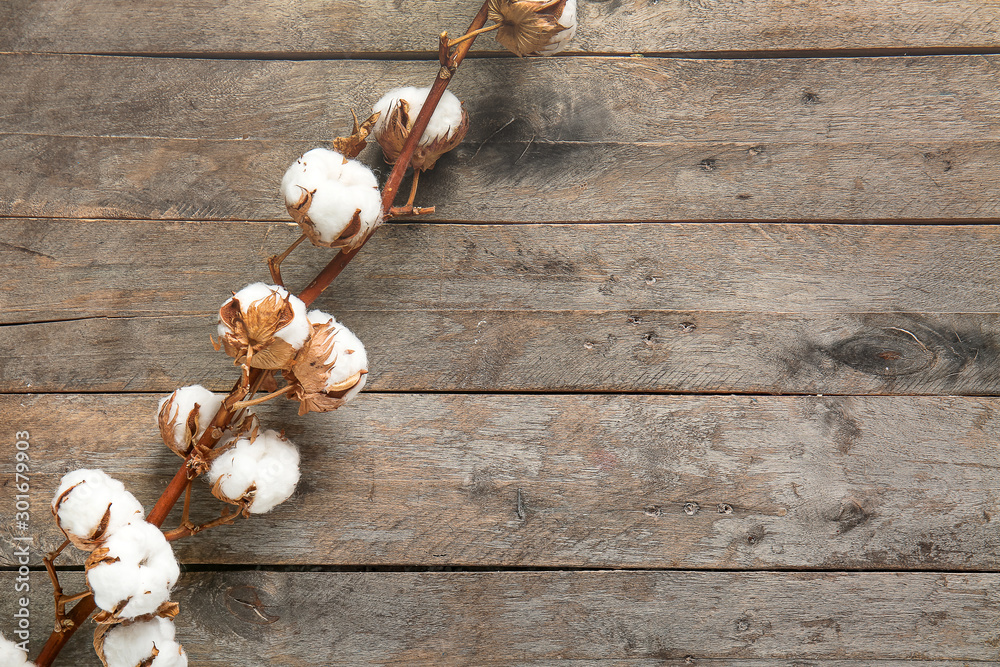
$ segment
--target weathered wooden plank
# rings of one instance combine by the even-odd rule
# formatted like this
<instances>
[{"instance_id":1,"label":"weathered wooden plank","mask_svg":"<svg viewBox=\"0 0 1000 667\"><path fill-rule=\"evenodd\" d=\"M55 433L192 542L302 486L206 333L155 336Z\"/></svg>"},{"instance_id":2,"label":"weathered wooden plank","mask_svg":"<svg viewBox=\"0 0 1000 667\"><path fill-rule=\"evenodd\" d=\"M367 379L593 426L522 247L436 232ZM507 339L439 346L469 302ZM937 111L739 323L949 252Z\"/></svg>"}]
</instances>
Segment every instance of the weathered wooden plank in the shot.
<instances>
[{"instance_id":1,"label":"weathered wooden plank","mask_svg":"<svg viewBox=\"0 0 1000 667\"><path fill-rule=\"evenodd\" d=\"M682 391L796 393L991 394L1000 386L1000 328L992 282L1000 267L996 228L959 226L717 225L511 226L392 224L384 229L317 305L333 312L365 340L372 360L371 388L392 391L495 390ZM165 391L194 381L221 390L231 385L233 370L227 357L208 346L216 309L229 292L264 277L263 258L294 240L297 227L285 225L6 220L0 254L11 275L0 291L0 390L19 392ZM326 262L330 252L308 247L289 258L284 272L291 286L302 285Z\"/></svg>"},{"instance_id":2,"label":"weathered wooden plank","mask_svg":"<svg viewBox=\"0 0 1000 667\"><path fill-rule=\"evenodd\" d=\"M318 7L305 3L290 4L267 0L216 3L198 0L178 4L159 0L127 5L110 0L8 0L0 6L0 51L212 53L295 53L308 55L436 52L437 34L446 29L456 35L463 31L478 8L478 2L405 1L396 2L335 0ZM996 4L987 0L915 0L911 2L840 0L830 2L773 0L751 4L684 0L602 2L594 0L580 2L580 27L572 50L588 52L645 52L978 47L995 45ZM489 35L476 44L479 50L498 50Z\"/></svg>"},{"instance_id":3,"label":"weathered wooden plank","mask_svg":"<svg viewBox=\"0 0 1000 667\"><path fill-rule=\"evenodd\" d=\"M785 220L934 220L985 221L1000 218L1000 199L990 195L1000 190L1000 144L994 141L970 142L955 141L890 143L754 144L634 144L531 141L460 146L421 181L418 204L438 206L436 214L427 219L490 222ZM0 164L0 216L22 216L222 220L279 220L288 218L276 189L287 166L316 142L69 137L0 134L0 148L9 158Z\"/></svg>"},{"instance_id":4,"label":"weathered wooden plank","mask_svg":"<svg viewBox=\"0 0 1000 667\"><path fill-rule=\"evenodd\" d=\"M338 311L335 315L365 341L371 365L367 388L372 391L549 391L876 394L1000 394L1000 315L876 313L836 314L652 311L387 311ZM168 392L181 385L198 383L217 391L228 391L237 377L229 357L212 349L208 336L215 331L215 316L101 317L0 327L0 392Z\"/></svg>"},{"instance_id":5,"label":"weathered wooden plank","mask_svg":"<svg viewBox=\"0 0 1000 667\"><path fill-rule=\"evenodd\" d=\"M314 573L240 572L184 574L174 595L181 605L177 632L193 664L258 666L322 664L397 665L475 664L482 665L566 664L581 667L624 665L738 665L742 667L818 663L832 667L889 667L995 663L999 659L997 633L1000 576L993 574L606 572L540 572ZM52 615L48 597L41 591L32 597L33 646L40 646ZM86 636L74 639L63 663L89 667L98 665ZM8 620L16 607L8 595L0 601L2 617ZM14 575L0 572L0 582L10 591ZM34 580L43 588L44 573L35 573Z\"/></svg>"},{"instance_id":6,"label":"weathered wooden plank","mask_svg":"<svg viewBox=\"0 0 1000 667\"><path fill-rule=\"evenodd\" d=\"M1000 399L948 397L722 397L368 394L338 412L297 418L290 401L261 409L263 426L281 428L302 448L303 476L294 498L270 514L176 543L179 556L186 563L254 563L624 567L993 570L999 567L1000 535L992 528L1000 499L995 444L1000 436ZM89 395L0 396L4 431L30 431L33 563L61 541L46 507L62 473L78 467L101 467L124 480L148 508L180 462L158 442L153 417L158 396ZM198 483L196 521L212 518L220 504ZM9 514L0 519L4 563L11 564L11 537L19 534ZM0 506L13 507L13 485L0 487ZM77 551L66 562L81 562Z\"/></svg>"},{"instance_id":7,"label":"weathered wooden plank","mask_svg":"<svg viewBox=\"0 0 1000 667\"><path fill-rule=\"evenodd\" d=\"M318 303L334 311L394 312L412 310L595 311L622 309L775 313L857 313L862 312L997 313L994 277L1000 273L1000 228L992 225L682 224L557 225L480 225L393 223L384 226ZM300 233L294 224L200 223L29 219L0 220L0 256L8 272L0 290L0 323L82 318L181 315L211 316L231 292L266 277L265 258L286 248ZM293 290L304 285L332 256L330 251L305 244L287 259L282 270Z\"/></svg>"},{"instance_id":8,"label":"weathered wooden plank","mask_svg":"<svg viewBox=\"0 0 1000 667\"><path fill-rule=\"evenodd\" d=\"M994 140L1000 133L1000 92L994 84L1000 74L1000 55L834 59L700 60L651 58L489 59L469 61L450 87L464 102L472 123L465 141L471 147L490 142L747 143L890 143ZM322 142L350 131L350 107L364 113L388 88L429 84L437 70L433 63L388 61L264 61L0 54L0 125L0 132L48 135L207 139L268 139Z\"/></svg>"},{"instance_id":9,"label":"weathered wooden plank","mask_svg":"<svg viewBox=\"0 0 1000 667\"><path fill-rule=\"evenodd\" d=\"M437 219L491 221L878 219L991 219L999 214L996 135L1000 128L995 56L840 60L700 61L593 58L577 62L490 60L471 64L470 76L455 83L468 101L475 128L469 139L423 182L421 201L438 205ZM0 106L0 146L10 158L0 169L0 214L70 217L237 219L284 219L286 214L274 191L281 173L297 155L343 130L349 104L364 108L380 93L371 82L407 82L425 63L364 63L210 62L139 58L54 57L5 55L10 74L1 83L15 91ZM333 105L327 100L339 90L355 90ZM491 81L515 82L501 92ZM380 163L375 149L369 150L369 162Z\"/></svg>"}]
</instances>

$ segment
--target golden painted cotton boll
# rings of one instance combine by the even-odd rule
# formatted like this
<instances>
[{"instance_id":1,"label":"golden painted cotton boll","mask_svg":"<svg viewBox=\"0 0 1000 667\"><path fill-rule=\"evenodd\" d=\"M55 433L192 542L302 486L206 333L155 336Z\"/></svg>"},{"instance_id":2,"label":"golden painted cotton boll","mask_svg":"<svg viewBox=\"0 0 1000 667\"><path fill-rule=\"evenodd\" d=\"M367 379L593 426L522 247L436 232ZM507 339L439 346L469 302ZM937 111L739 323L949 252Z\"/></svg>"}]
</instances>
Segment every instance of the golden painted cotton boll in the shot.
<instances>
[{"instance_id":1,"label":"golden painted cotton boll","mask_svg":"<svg viewBox=\"0 0 1000 667\"><path fill-rule=\"evenodd\" d=\"M307 314L313 330L310 339L297 356L295 365L290 369L282 372L293 389L289 397L300 402L299 414L303 415L311 411L324 412L339 408L358 394L365 385L368 371L368 361L365 347L358 338L330 315L315 309Z\"/></svg>"},{"instance_id":2,"label":"golden painted cotton boll","mask_svg":"<svg viewBox=\"0 0 1000 667\"><path fill-rule=\"evenodd\" d=\"M316 148L307 152L288 168L282 180L281 190L288 212L314 245L349 250L357 246L382 219L382 202L377 180L373 172L360 162L348 159L339 153L325 148Z\"/></svg>"},{"instance_id":3,"label":"golden painted cotton boll","mask_svg":"<svg viewBox=\"0 0 1000 667\"><path fill-rule=\"evenodd\" d=\"M235 359L235 363L263 369L282 369L291 365L297 352L309 337L310 327L304 303L282 287L255 283L241 290L223 304L219 312L218 334L227 354ZM220 343L215 343L216 349L220 349Z\"/></svg>"},{"instance_id":4,"label":"golden painted cotton boll","mask_svg":"<svg viewBox=\"0 0 1000 667\"><path fill-rule=\"evenodd\" d=\"M576 0L489 0L489 19L500 24L495 40L517 56L536 55L550 55L563 50L575 34L577 25L576 14Z\"/></svg>"},{"instance_id":5,"label":"golden painted cotton boll","mask_svg":"<svg viewBox=\"0 0 1000 667\"><path fill-rule=\"evenodd\" d=\"M385 94L373 107L373 113L380 114L372 132L382 148L386 162L392 164L396 162L410 133L431 88L406 87L394 89ZM414 170L430 170L441 156L454 148L464 139L469 125L468 116L455 94L445 90L419 141L410 163Z\"/></svg>"},{"instance_id":6,"label":"golden painted cotton boll","mask_svg":"<svg viewBox=\"0 0 1000 667\"><path fill-rule=\"evenodd\" d=\"M158 414L158 424L162 439L169 448L181 457L187 457L193 446L202 436L221 406L224 397L211 392L198 384L177 389L169 396L160 400Z\"/></svg>"}]
</instances>

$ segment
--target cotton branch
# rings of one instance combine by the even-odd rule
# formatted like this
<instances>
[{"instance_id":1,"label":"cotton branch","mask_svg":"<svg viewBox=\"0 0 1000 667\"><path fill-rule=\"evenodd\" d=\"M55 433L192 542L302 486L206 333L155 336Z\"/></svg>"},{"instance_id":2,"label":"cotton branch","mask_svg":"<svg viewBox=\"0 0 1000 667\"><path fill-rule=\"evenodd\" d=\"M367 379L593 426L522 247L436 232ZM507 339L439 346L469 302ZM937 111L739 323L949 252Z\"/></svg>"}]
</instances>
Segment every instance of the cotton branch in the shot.
<instances>
[{"instance_id":1,"label":"cotton branch","mask_svg":"<svg viewBox=\"0 0 1000 667\"><path fill-rule=\"evenodd\" d=\"M408 137L382 191L382 211L384 217L403 214L408 207L415 214L412 205L394 209L393 204L406 171L426 127L453 75L470 50L476 37L487 21L489 11L488 1L483 4L466 33L477 33L453 45L444 44L441 49L442 64ZM160 527L191 481L198 473L192 465L198 452L206 452L211 450L239 411L237 403L253 398L264 382L274 374L271 370L251 369L234 386L197 444L180 467L146 518L147 522ZM50 667L75 631L89 618L96 608L93 595L87 595L76 604L72 610L62 621L60 629L52 633L35 660L37 667ZM371 237L370 232L355 248L338 253L301 293L299 297L307 306L313 303L343 270Z\"/></svg>"}]
</instances>

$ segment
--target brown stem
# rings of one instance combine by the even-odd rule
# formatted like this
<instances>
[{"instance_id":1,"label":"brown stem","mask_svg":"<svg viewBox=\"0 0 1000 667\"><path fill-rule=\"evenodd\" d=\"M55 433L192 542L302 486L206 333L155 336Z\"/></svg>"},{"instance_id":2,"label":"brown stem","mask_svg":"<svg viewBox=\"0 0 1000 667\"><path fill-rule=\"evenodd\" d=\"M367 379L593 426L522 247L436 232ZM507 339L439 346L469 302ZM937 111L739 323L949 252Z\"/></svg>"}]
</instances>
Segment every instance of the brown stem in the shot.
<instances>
[{"instance_id":1,"label":"brown stem","mask_svg":"<svg viewBox=\"0 0 1000 667\"><path fill-rule=\"evenodd\" d=\"M189 518L191 498L192 495L193 479L190 479L185 490L184 506L183 504L181 523L182 526L190 523Z\"/></svg>"},{"instance_id":2,"label":"brown stem","mask_svg":"<svg viewBox=\"0 0 1000 667\"><path fill-rule=\"evenodd\" d=\"M273 279L275 283L280 286L284 286L280 272L280 265L295 248L307 238L305 234L303 234L283 252L279 255L275 255L268 258L267 263ZM357 121L355 116L355 125L357 125ZM354 113L352 109L352 114Z\"/></svg>"},{"instance_id":3,"label":"brown stem","mask_svg":"<svg viewBox=\"0 0 1000 667\"><path fill-rule=\"evenodd\" d=\"M435 207L424 207L402 206L397 207L393 206L389 211L385 218L389 219L399 217L432 214L435 212Z\"/></svg>"},{"instance_id":4,"label":"brown stem","mask_svg":"<svg viewBox=\"0 0 1000 667\"><path fill-rule=\"evenodd\" d=\"M289 385L263 396L252 399L240 401L234 404L234 408L240 409L261 404L274 398L284 395L293 390L293 385Z\"/></svg>"},{"instance_id":5,"label":"brown stem","mask_svg":"<svg viewBox=\"0 0 1000 667\"><path fill-rule=\"evenodd\" d=\"M413 174L410 191L407 202L405 206L413 208L413 203L415 199L416 194L419 180L419 176L422 171L418 169L414 169Z\"/></svg>"},{"instance_id":6,"label":"brown stem","mask_svg":"<svg viewBox=\"0 0 1000 667\"><path fill-rule=\"evenodd\" d=\"M68 624L65 613L65 605L68 603L86 596L86 593L80 594L76 596L65 596L59 582L57 573L54 567L54 561L71 542L67 538L55 551L47 553L43 560L47 572L53 587L53 591L55 608L55 632L61 632Z\"/></svg>"},{"instance_id":7,"label":"brown stem","mask_svg":"<svg viewBox=\"0 0 1000 667\"><path fill-rule=\"evenodd\" d=\"M473 39L482 34L498 29L501 25L499 22L491 26L482 28L476 30L472 30L461 37L451 40L448 44L449 48L453 48L458 45L468 40Z\"/></svg>"},{"instance_id":8,"label":"brown stem","mask_svg":"<svg viewBox=\"0 0 1000 667\"><path fill-rule=\"evenodd\" d=\"M475 40L471 39L457 46L454 53L450 58L448 66L442 66L417 117L401 152L383 189L383 211L386 215L392 208L398 189L418 142L452 77L452 73L457 69L468 53ZM354 250L339 253L328 264L298 296L309 306L332 282L343 270L371 237L370 233ZM472 32L483 27L488 17L489 4L487 0L483 5L470 25L468 32Z\"/></svg>"},{"instance_id":9,"label":"brown stem","mask_svg":"<svg viewBox=\"0 0 1000 667\"><path fill-rule=\"evenodd\" d=\"M449 66L450 49L447 30L439 35L439 61L442 66Z\"/></svg>"},{"instance_id":10,"label":"brown stem","mask_svg":"<svg viewBox=\"0 0 1000 667\"><path fill-rule=\"evenodd\" d=\"M173 541L194 535L205 530L222 525L230 525L235 522L236 517L238 516L238 512L231 512L230 505L225 505L221 516L215 519L200 525L195 525L186 519L178 528L165 532L164 535L167 541Z\"/></svg>"},{"instance_id":11,"label":"brown stem","mask_svg":"<svg viewBox=\"0 0 1000 667\"><path fill-rule=\"evenodd\" d=\"M465 58L474 43L476 35L458 45L446 64L442 65L383 190L383 215L389 215L400 184L418 143L454 72ZM250 389L239 380L216 414L211 424L199 440L204 449L212 449L237 412L233 405L246 396L255 394L266 374L273 372L254 369L250 374ZM35 660L36 667L49 667L73 634L96 609L93 596L89 595L76 604L66 619L74 624L60 632L53 632ZM312 304L343 270L371 237L371 233L353 250L338 253L320 272L298 297L308 306ZM190 478L186 459L145 519L150 523L160 527L184 491ZM471 33L482 28L487 22L489 3L485 0L466 33Z\"/></svg>"}]
</instances>

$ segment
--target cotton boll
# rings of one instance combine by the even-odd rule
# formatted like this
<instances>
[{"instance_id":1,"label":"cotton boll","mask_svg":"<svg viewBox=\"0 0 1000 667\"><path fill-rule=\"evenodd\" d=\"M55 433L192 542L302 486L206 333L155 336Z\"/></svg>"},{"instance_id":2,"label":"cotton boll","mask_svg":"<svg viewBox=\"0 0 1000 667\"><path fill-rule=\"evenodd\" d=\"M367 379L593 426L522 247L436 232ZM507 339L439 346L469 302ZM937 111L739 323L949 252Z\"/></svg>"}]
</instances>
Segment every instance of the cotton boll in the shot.
<instances>
[{"instance_id":1,"label":"cotton boll","mask_svg":"<svg viewBox=\"0 0 1000 667\"><path fill-rule=\"evenodd\" d=\"M558 24L566 29L553 35L546 46L540 48L535 52L539 55L552 55L560 52L564 50L575 36L577 28L577 0L567 0L563 10L557 20Z\"/></svg>"},{"instance_id":2,"label":"cotton boll","mask_svg":"<svg viewBox=\"0 0 1000 667\"><path fill-rule=\"evenodd\" d=\"M463 109L460 101L451 91L445 90L417 145L426 145L436 141L449 138L457 131L463 120ZM373 106L373 113L381 113L373 129L376 138L386 131L391 121L392 112L398 107L400 100L405 100L409 108L409 115L414 119L419 114L430 91L430 87L423 88L411 87L404 87L390 90Z\"/></svg>"},{"instance_id":3,"label":"cotton boll","mask_svg":"<svg viewBox=\"0 0 1000 667\"><path fill-rule=\"evenodd\" d=\"M208 475L209 482L213 484L212 493L222 500L241 507L245 513L266 513L292 495L300 475L298 450L291 442L275 431L267 430L254 439L243 438L214 460Z\"/></svg>"},{"instance_id":4,"label":"cotton boll","mask_svg":"<svg viewBox=\"0 0 1000 667\"><path fill-rule=\"evenodd\" d=\"M254 283L237 292L220 307L218 331L222 344L216 344L216 349L223 348L237 363L264 369L278 369L286 367L293 361L296 352L310 336L310 325L307 319L305 304L282 287L260 283Z\"/></svg>"},{"instance_id":5,"label":"cotton boll","mask_svg":"<svg viewBox=\"0 0 1000 667\"><path fill-rule=\"evenodd\" d=\"M308 312L308 318L313 325L327 323L335 327L333 348L325 361L333 366L329 370L324 390L330 391L350 378L360 374L360 380L343 397L345 402L357 395L366 384L368 368L368 361L364 344L346 326L337 322L333 316L318 310Z\"/></svg>"},{"instance_id":6,"label":"cotton boll","mask_svg":"<svg viewBox=\"0 0 1000 667\"><path fill-rule=\"evenodd\" d=\"M259 282L246 286L225 303L238 300L242 312L246 313L253 306L259 306L269 298L272 294L276 294L281 303L287 303L292 312L293 318L283 327L274 332L274 336L283 340L296 349L304 343L309 334L309 329L305 304L297 297L291 294L283 287ZM223 323L219 324L219 334L223 335Z\"/></svg>"},{"instance_id":7,"label":"cotton boll","mask_svg":"<svg viewBox=\"0 0 1000 667\"><path fill-rule=\"evenodd\" d=\"M372 171L360 162L349 160L339 153L323 148L317 148L309 151L293 163L282 177L281 190L288 212L315 246L349 249L355 247L382 220L382 204L377 179Z\"/></svg>"},{"instance_id":8,"label":"cotton boll","mask_svg":"<svg viewBox=\"0 0 1000 667\"><path fill-rule=\"evenodd\" d=\"M577 0L567 0L551 3L544 0L489 0L489 19L499 24L499 28L495 34L496 41L518 56L534 55L547 55L563 50L575 34Z\"/></svg>"},{"instance_id":9,"label":"cotton boll","mask_svg":"<svg viewBox=\"0 0 1000 667\"><path fill-rule=\"evenodd\" d=\"M308 212L308 216L313 226L313 233L319 245L326 247L334 247L343 233L351 224L356 214L361 233L365 233L374 227L381 218L382 206L381 194L376 187L365 187L347 186L340 182L332 181L319 188L313 193Z\"/></svg>"},{"instance_id":10,"label":"cotton boll","mask_svg":"<svg viewBox=\"0 0 1000 667\"><path fill-rule=\"evenodd\" d=\"M0 666L5 667L34 667L34 663L28 661L27 653L19 648L15 642L7 639L0 633Z\"/></svg>"},{"instance_id":11,"label":"cotton boll","mask_svg":"<svg viewBox=\"0 0 1000 667\"><path fill-rule=\"evenodd\" d=\"M176 389L171 395L160 400L158 411L158 424L163 440L171 450L183 457L187 456L193 446L202 436L222 404L223 396L215 394L199 384ZM196 424L198 430L193 433L191 427Z\"/></svg>"},{"instance_id":12,"label":"cotton boll","mask_svg":"<svg viewBox=\"0 0 1000 667\"><path fill-rule=\"evenodd\" d=\"M385 160L389 163L395 163L398 158L429 93L431 88L404 87L390 90L373 107L373 112L381 113L373 128L373 133L383 150ZM414 169L423 170L432 168L439 157L459 144L466 134L468 127L468 117L459 100L454 94L445 90L418 142L418 147L409 163Z\"/></svg>"},{"instance_id":13,"label":"cotton boll","mask_svg":"<svg viewBox=\"0 0 1000 667\"><path fill-rule=\"evenodd\" d=\"M179 568L170 546L163 534L155 525L145 522L131 524L119 529L105 541L103 548L95 550L87 560L87 581L97 605L105 611L114 612L122 602L127 602L118 613L119 618L130 618L155 612L160 605L168 600L170 592L179 575Z\"/></svg>"},{"instance_id":14,"label":"cotton boll","mask_svg":"<svg viewBox=\"0 0 1000 667\"><path fill-rule=\"evenodd\" d=\"M100 470L80 469L64 475L53 499L51 507L60 528L69 540L78 548L89 551L100 545L107 537L129 523L143 520L144 514L142 506L134 496L126 490L123 484Z\"/></svg>"},{"instance_id":15,"label":"cotton boll","mask_svg":"<svg viewBox=\"0 0 1000 667\"><path fill-rule=\"evenodd\" d=\"M287 397L300 402L299 415L313 411L324 412L339 408L359 393L365 385L368 371L368 361L364 346L358 338L330 315L314 309L308 316L312 326L312 335L306 345L300 350L292 367L281 372L292 388Z\"/></svg>"},{"instance_id":16,"label":"cotton boll","mask_svg":"<svg viewBox=\"0 0 1000 667\"><path fill-rule=\"evenodd\" d=\"M140 664L152 667L187 667L188 660L183 648L175 641L175 625L170 619L156 617L150 620L120 624L111 628L103 637L103 647L99 651L99 655L108 667L135 667ZM153 654L154 648L158 653L151 662L147 662Z\"/></svg>"}]
</instances>

